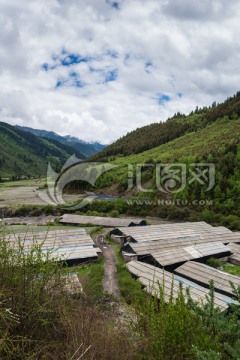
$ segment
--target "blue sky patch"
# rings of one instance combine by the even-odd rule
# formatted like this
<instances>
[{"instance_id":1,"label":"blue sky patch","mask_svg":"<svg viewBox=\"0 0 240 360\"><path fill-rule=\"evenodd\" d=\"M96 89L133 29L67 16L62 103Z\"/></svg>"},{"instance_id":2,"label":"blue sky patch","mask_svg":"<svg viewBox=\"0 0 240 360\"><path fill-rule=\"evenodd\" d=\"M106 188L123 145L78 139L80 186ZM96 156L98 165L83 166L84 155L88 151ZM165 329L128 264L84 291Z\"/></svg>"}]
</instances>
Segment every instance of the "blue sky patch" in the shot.
<instances>
[{"instance_id":1,"label":"blue sky patch","mask_svg":"<svg viewBox=\"0 0 240 360\"><path fill-rule=\"evenodd\" d=\"M107 50L105 53L106 55L111 57L115 59L118 58L118 54L117 51L111 50Z\"/></svg>"},{"instance_id":2,"label":"blue sky patch","mask_svg":"<svg viewBox=\"0 0 240 360\"><path fill-rule=\"evenodd\" d=\"M102 72L102 70L97 68L93 68L95 67L89 65L89 68L90 72Z\"/></svg>"},{"instance_id":3,"label":"blue sky patch","mask_svg":"<svg viewBox=\"0 0 240 360\"><path fill-rule=\"evenodd\" d=\"M49 65L46 63L44 63L41 68L46 71L50 70L49 69Z\"/></svg>"},{"instance_id":4,"label":"blue sky patch","mask_svg":"<svg viewBox=\"0 0 240 360\"><path fill-rule=\"evenodd\" d=\"M123 60L124 64L124 65L128 65L128 63L130 59L130 54L128 53L126 53L124 57L124 62Z\"/></svg>"},{"instance_id":5,"label":"blue sky patch","mask_svg":"<svg viewBox=\"0 0 240 360\"><path fill-rule=\"evenodd\" d=\"M89 70L92 72L99 73L99 74L102 79L97 82L97 84L102 84L114 81L117 79L118 75L118 69L115 69L109 70L105 68L95 68L91 66L89 66Z\"/></svg>"},{"instance_id":6,"label":"blue sky patch","mask_svg":"<svg viewBox=\"0 0 240 360\"><path fill-rule=\"evenodd\" d=\"M45 71L54 70L56 67L61 66L68 67L73 66L80 63L86 63L92 60L94 58L87 56L82 56L78 54L72 53L67 52L65 49L63 49L60 55L55 55L57 54L52 55L52 61L55 63L53 64L46 63L42 64L41 69Z\"/></svg>"},{"instance_id":7,"label":"blue sky patch","mask_svg":"<svg viewBox=\"0 0 240 360\"><path fill-rule=\"evenodd\" d=\"M66 81L62 80L58 80L55 87L58 88L63 86Z\"/></svg>"},{"instance_id":8,"label":"blue sky patch","mask_svg":"<svg viewBox=\"0 0 240 360\"><path fill-rule=\"evenodd\" d=\"M71 85L78 88L83 88L85 86L84 82L81 81L79 74L78 74L75 72L71 72L69 73L70 81Z\"/></svg>"},{"instance_id":9,"label":"blue sky patch","mask_svg":"<svg viewBox=\"0 0 240 360\"><path fill-rule=\"evenodd\" d=\"M41 69L47 72L50 70L52 70L56 68L56 65L51 65L47 63L43 63L45 64L42 64Z\"/></svg>"},{"instance_id":10,"label":"blue sky patch","mask_svg":"<svg viewBox=\"0 0 240 360\"><path fill-rule=\"evenodd\" d=\"M62 78L58 78L56 83L55 88L66 86L70 86L78 88L82 88L86 86L86 83L82 81L79 73L74 70L78 68L73 65L81 63L88 63L88 67L90 72L94 73L98 73L99 80L96 81L96 84L105 84L114 81L118 78L118 69L116 68L114 69L109 66L100 67L101 63L105 56L108 56L114 59L118 58L118 54L116 51L109 49L102 53L102 55L97 56L93 57L87 56L82 56L78 54L67 52L64 48L59 55L52 55L52 64L46 63L42 64L41 69L47 72L56 68L62 67L69 68L68 75ZM93 60L98 61L99 65L93 67Z\"/></svg>"},{"instance_id":11,"label":"blue sky patch","mask_svg":"<svg viewBox=\"0 0 240 360\"><path fill-rule=\"evenodd\" d=\"M117 10L120 10L120 5L118 1L110 0L106 0L106 3L110 5L111 7Z\"/></svg>"},{"instance_id":12,"label":"blue sky patch","mask_svg":"<svg viewBox=\"0 0 240 360\"><path fill-rule=\"evenodd\" d=\"M61 65L65 66L69 66L83 62L88 62L92 59L89 57L81 57L80 55L72 54L68 54L65 58L61 59Z\"/></svg>"},{"instance_id":13,"label":"blue sky patch","mask_svg":"<svg viewBox=\"0 0 240 360\"><path fill-rule=\"evenodd\" d=\"M57 88L65 86L70 86L78 88L83 88L85 85L85 83L81 81L80 77L78 73L72 71L72 72L69 73L69 77L64 79L58 79L57 83L56 84L55 88Z\"/></svg>"},{"instance_id":14,"label":"blue sky patch","mask_svg":"<svg viewBox=\"0 0 240 360\"><path fill-rule=\"evenodd\" d=\"M163 105L167 102L171 100L170 96L169 96L165 94L157 94L157 100L159 105Z\"/></svg>"},{"instance_id":15,"label":"blue sky patch","mask_svg":"<svg viewBox=\"0 0 240 360\"><path fill-rule=\"evenodd\" d=\"M108 71L106 75L105 80L104 82L107 83L113 81L115 81L117 79L118 75L118 71L119 70L116 69Z\"/></svg>"},{"instance_id":16,"label":"blue sky patch","mask_svg":"<svg viewBox=\"0 0 240 360\"><path fill-rule=\"evenodd\" d=\"M149 60L145 62L145 70L147 73L151 73L151 70L153 66L153 63Z\"/></svg>"}]
</instances>

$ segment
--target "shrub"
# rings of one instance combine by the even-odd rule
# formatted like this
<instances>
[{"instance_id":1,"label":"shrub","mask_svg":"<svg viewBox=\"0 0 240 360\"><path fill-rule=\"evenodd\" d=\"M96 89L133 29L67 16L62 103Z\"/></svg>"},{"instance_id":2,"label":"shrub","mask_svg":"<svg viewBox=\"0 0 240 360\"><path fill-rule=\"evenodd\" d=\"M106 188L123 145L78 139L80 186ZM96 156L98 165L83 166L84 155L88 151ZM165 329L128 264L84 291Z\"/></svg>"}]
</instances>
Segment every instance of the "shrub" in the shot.
<instances>
[{"instance_id":1,"label":"shrub","mask_svg":"<svg viewBox=\"0 0 240 360\"><path fill-rule=\"evenodd\" d=\"M112 210L109 214L109 216L115 218L119 217L119 212L116 210Z\"/></svg>"},{"instance_id":2,"label":"shrub","mask_svg":"<svg viewBox=\"0 0 240 360\"><path fill-rule=\"evenodd\" d=\"M169 210L168 219L171 220L185 220L189 218L190 212L188 208L170 208Z\"/></svg>"},{"instance_id":3,"label":"shrub","mask_svg":"<svg viewBox=\"0 0 240 360\"><path fill-rule=\"evenodd\" d=\"M207 265L208 265L212 267L217 268L221 267L224 263L224 262L219 259L215 258L209 258L207 261Z\"/></svg>"}]
</instances>

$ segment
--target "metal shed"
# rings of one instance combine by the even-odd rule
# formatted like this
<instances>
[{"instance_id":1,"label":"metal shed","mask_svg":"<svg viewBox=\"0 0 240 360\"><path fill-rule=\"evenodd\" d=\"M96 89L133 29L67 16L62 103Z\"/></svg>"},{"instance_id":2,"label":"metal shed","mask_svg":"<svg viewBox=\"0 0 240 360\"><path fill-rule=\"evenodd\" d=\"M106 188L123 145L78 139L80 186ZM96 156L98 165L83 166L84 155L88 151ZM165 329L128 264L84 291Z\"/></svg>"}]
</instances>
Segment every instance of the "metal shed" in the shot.
<instances>
[{"instance_id":1,"label":"metal shed","mask_svg":"<svg viewBox=\"0 0 240 360\"><path fill-rule=\"evenodd\" d=\"M6 235L5 239L10 243L12 247L17 248L22 247L22 251L29 251L37 246L41 247L43 254L52 258L70 262L73 261L83 261L97 259L102 250L94 247L94 243L90 236L86 232L82 227L77 229L65 230L53 230L41 232L33 232L13 234Z\"/></svg>"},{"instance_id":2,"label":"metal shed","mask_svg":"<svg viewBox=\"0 0 240 360\"><path fill-rule=\"evenodd\" d=\"M227 246L231 249L231 251L234 253L232 254L239 253L240 253L240 245L235 243L232 243Z\"/></svg>"},{"instance_id":3,"label":"metal shed","mask_svg":"<svg viewBox=\"0 0 240 360\"><path fill-rule=\"evenodd\" d=\"M111 227L124 227L139 226L146 225L146 221L142 219L126 218L117 218L92 216L74 215L68 214L64 214L60 220L61 223L64 224L79 225L90 224L98 226Z\"/></svg>"},{"instance_id":4,"label":"metal shed","mask_svg":"<svg viewBox=\"0 0 240 360\"><path fill-rule=\"evenodd\" d=\"M139 255L144 255L149 254L153 252L157 252L177 249L189 246L195 246L201 244L220 242L226 241L226 237L222 237L213 235L206 237L201 237L197 235L190 235L192 236L174 237L166 239L161 239L153 241L152 240L138 243L130 242L126 242L124 245L123 250L135 253ZM229 242L229 237L228 240Z\"/></svg>"},{"instance_id":5,"label":"metal shed","mask_svg":"<svg viewBox=\"0 0 240 360\"><path fill-rule=\"evenodd\" d=\"M240 265L240 245L238 244L229 244L229 246L231 250L233 253L234 254L230 256L229 259L230 262L237 265Z\"/></svg>"},{"instance_id":6,"label":"metal shed","mask_svg":"<svg viewBox=\"0 0 240 360\"><path fill-rule=\"evenodd\" d=\"M240 265L240 253L235 253L229 257L229 261L234 264L236 265Z\"/></svg>"},{"instance_id":7,"label":"metal shed","mask_svg":"<svg viewBox=\"0 0 240 360\"><path fill-rule=\"evenodd\" d=\"M132 261L126 264L126 266L131 273L132 273L134 277L138 278L143 286L143 290L149 293L158 297L160 296L159 286L164 288L165 301L168 302L171 295L171 290L174 299L178 297L180 283L181 283L184 295L186 295L186 290L189 289L190 295L193 300L201 303L206 303L206 295L210 294L207 289L191 281L187 281L187 280L180 276L175 275L167 271L158 268L151 265L147 264L137 261ZM215 306L220 308L222 311L228 309L229 304L236 304L237 302L230 298L216 292L214 302L215 300Z\"/></svg>"},{"instance_id":8,"label":"metal shed","mask_svg":"<svg viewBox=\"0 0 240 360\"><path fill-rule=\"evenodd\" d=\"M205 259L211 256L223 257L230 254L230 249L226 246L219 242L213 242L211 243L207 243L196 245L189 246L181 248L162 251L156 252L151 252L150 256L151 255L155 261L163 267L174 265L185 262L189 260L198 259Z\"/></svg>"},{"instance_id":9,"label":"metal shed","mask_svg":"<svg viewBox=\"0 0 240 360\"><path fill-rule=\"evenodd\" d=\"M177 268L173 273L180 275L201 285L205 287L209 287L210 280L214 280L214 287L216 291L229 296L234 296L233 289L229 282L231 282L236 286L240 286L240 277L229 274L204 264L192 261L189 261Z\"/></svg>"},{"instance_id":10,"label":"metal shed","mask_svg":"<svg viewBox=\"0 0 240 360\"><path fill-rule=\"evenodd\" d=\"M203 243L220 241L226 244L236 242L240 242L240 237L239 233L235 233L226 228L222 227L213 227L203 222L199 222L195 223L180 223L159 225L155 225L133 228L124 228L113 230L110 234L114 234L120 236L125 236L125 242L131 242L144 243L152 241L160 241L165 243L168 242L170 243L175 242L179 242L181 246L190 245L192 244Z\"/></svg>"}]
</instances>

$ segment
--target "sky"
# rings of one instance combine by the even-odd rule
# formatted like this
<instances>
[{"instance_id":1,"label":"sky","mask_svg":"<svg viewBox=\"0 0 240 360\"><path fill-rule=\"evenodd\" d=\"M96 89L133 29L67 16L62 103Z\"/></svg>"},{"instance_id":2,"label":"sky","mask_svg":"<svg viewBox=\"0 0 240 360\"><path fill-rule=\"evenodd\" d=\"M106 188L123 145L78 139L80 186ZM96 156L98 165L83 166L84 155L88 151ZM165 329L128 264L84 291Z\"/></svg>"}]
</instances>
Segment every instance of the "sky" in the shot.
<instances>
[{"instance_id":1,"label":"sky","mask_svg":"<svg viewBox=\"0 0 240 360\"><path fill-rule=\"evenodd\" d=\"M240 39L239 35L240 13L240 1L234 0L74 0L0 0L0 120L12 124L54 131L62 135L70 134L86 141L99 141L106 144L114 141L132 130L154 122L164 121L179 111L186 114L198 107L211 105L214 101L221 102L240 90Z\"/></svg>"}]
</instances>

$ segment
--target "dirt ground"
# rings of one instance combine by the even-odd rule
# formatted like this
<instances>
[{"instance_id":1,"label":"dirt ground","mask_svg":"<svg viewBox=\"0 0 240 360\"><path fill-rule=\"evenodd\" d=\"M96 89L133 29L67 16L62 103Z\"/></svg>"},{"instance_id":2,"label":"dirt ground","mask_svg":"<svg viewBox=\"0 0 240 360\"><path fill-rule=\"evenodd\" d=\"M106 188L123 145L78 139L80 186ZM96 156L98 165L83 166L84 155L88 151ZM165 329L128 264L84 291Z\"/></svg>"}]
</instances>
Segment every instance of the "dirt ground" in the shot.
<instances>
[{"instance_id":1,"label":"dirt ground","mask_svg":"<svg viewBox=\"0 0 240 360\"><path fill-rule=\"evenodd\" d=\"M104 270L104 274L103 283L104 291L118 298L120 297L120 291L116 274L117 272L116 266L117 262L117 259L114 253L114 249L108 244L104 242L104 233L98 235L95 241L96 241L96 245L102 250L103 256L105 260Z\"/></svg>"},{"instance_id":2,"label":"dirt ground","mask_svg":"<svg viewBox=\"0 0 240 360\"><path fill-rule=\"evenodd\" d=\"M46 190L37 190L37 186L11 186L7 187L0 187L0 206L13 205L44 205L49 204L49 199ZM66 202L74 202L79 200L79 194L74 195L64 195L63 197Z\"/></svg>"},{"instance_id":3,"label":"dirt ground","mask_svg":"<svg viewBox=\"0 0 240 360\"><path fill-rule=\"evenodd\" d=\"M47 216L44 215L40 216L33 216L19 217L5 218L4 220L4 224L7 225L32 225L45 226L49 224L50 223L54 223L57 218L58 217L52 216Z\"/></svg>"}]
</instances>

